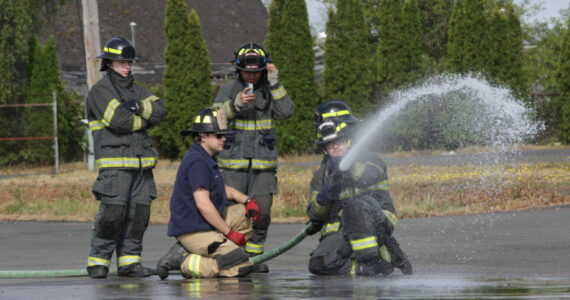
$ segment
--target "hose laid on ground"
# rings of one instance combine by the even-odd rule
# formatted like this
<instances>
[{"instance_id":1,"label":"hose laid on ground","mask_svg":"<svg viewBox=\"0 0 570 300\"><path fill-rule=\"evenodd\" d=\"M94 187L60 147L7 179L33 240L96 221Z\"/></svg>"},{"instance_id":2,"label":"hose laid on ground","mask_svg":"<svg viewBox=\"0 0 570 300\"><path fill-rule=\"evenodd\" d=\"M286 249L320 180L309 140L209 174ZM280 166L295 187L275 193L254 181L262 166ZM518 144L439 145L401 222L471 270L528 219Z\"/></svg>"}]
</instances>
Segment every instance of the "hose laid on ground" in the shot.
<instances>
[{"instance_id":1,"label":"hose laid on ground","mask_svg":"<svg viewBox=\"0 0 570 300\"><path fill-rule=\"evenodd\" d=\"M309 222L298 234L288 241L265 253L257 256L252 257L251 259L254 264L259 264L276 257L287 251L296 245L301 241L308 235L307 231L311 225Z\"/></svg>"},{"instance_id":2,"label":"hose laid on ground","mask_svg":"<svg viewBox=\"0 0 570 300\"><path fill-rule=\"evenodd\" d=\"M19 278L44 278L67 277L73 277L88 276L86 269L80 269L78 270L31 270L9 271L0 271L0 279ZM267 261L280 255L295 246L307 236L307 229L311 226L310 222L307 226L290 240L264 254L252 257L252 263L257 264ZM110 270L108 275L117 275L117 270ZM171 271L172 274L176 273Z\"/></svg>"}]
</instances>

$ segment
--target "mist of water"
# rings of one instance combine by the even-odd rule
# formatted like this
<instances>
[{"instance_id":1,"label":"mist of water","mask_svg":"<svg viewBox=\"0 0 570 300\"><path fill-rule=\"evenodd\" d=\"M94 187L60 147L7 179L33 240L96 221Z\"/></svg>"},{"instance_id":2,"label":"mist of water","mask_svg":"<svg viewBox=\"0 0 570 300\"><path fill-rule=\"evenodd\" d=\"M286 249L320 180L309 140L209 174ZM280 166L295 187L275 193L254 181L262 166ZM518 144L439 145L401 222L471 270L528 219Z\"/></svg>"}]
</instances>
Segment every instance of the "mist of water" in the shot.
<instances>
[{"instance_id":1,"label":"mist of water","mask_svg":"<svg viewBox=\"0 0 570 300\"><path fill-rule=\"evenodd\" d=\"M477 133L485 137L485 144L494 147L506 147L519 144L525 140L535 136L542 127L531 119L532 112L513 96L510 90L506 88L492 85L486 81L473 76L443 75L433 77L414 87L403 90L397 90L390 95L391 100L388 105L373 115L367 118L360 128L356 135L355 143L341 161L340 168L346 172L364 149L370 150L371 145L378 143L378 132L390 122L408 106L418 103L427 96L432 97L444 97L450 93L459 92L462 96L462 101L477 101L479 105L484 107L484 116L477 116L478 122L467 120L455 120L454 122L465 122L459 126L471 126L470 130L477 131L486 131Z\"/></svg>"}]
</instances>

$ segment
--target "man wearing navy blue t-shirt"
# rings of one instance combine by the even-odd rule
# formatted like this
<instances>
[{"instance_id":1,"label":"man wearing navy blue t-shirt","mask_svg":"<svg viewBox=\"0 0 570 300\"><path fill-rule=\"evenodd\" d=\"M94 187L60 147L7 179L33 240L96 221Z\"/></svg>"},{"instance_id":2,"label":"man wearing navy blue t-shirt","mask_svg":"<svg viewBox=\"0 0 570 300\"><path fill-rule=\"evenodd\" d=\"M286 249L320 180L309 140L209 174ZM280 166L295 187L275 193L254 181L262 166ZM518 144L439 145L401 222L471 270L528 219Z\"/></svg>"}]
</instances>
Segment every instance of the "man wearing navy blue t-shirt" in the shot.
<instances>
[{"instance_id":1,"label":"man wearing navy blue t-shirt","mask_svg":"<svg viewBox=\"0 0 570 300\"><path fill-rule=\"evenodd\" d=\"M225 117L222 110L214 110L209 108L198 112L191 129L183 130L181 134L194 136L195 141L189 149L179 167L170 204L170 220L168 226L168 235L174 237L178 240L157 264L157 271L161 279L166 279L169 270L180 270L183 276L192 278L217 277L232 277L245 276L252 271L253 264L243 248L248 238L252 236L252 222L259 220L259 207L254 199L225 184L215 157L223 148L226 134L232 133L226 129Z\"/></svg>"}]
</instances>

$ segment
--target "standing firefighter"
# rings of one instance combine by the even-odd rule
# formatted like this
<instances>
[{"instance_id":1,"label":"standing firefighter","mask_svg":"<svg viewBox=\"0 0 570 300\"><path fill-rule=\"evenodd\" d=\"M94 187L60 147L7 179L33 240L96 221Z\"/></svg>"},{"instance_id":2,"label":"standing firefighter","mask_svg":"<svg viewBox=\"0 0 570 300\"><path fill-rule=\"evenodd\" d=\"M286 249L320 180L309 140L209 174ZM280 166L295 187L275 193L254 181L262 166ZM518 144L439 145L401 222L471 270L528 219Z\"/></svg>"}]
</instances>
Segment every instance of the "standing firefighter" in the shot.
<instances>
[{"instance_id":1,"label":"standing firefighter","mask_svg":"<svg viewBox=\"0 0 570 300\"><path fill-rule=\"evenodd\" d=\"M269 63L269 57L264 49L255 43L248 43L239 48L235 54L234 63L239 78L222 86L215 100L215 106L222 106L227 114L230 128L234 130L236 134L228 135L224 149L219 156L219 164L224 170L223 175L226 183L244 193L257 199L261 212L261 218L254 228L254 234L245 247L246 251L252 256L264 253L264 245L271 220L270 212L272 204L273 195L278 192L276 173L277 165L277 152L274 119L286 119L292 115L294 106L284 87L278 80L278 71L274 65ZM264 264L256 265L254 272L268 272L268 267Z\"/></svg>"},{"instance_id":2,"label":"standing firefighter","mask_svg":"<svg viewBox=\"0 0 570 300\"><path fill-rule=\"evenodd\" d=\"M158 155L146 130L160 123L166 113L163 101L152 94L145 88L135 83L131 71L133 61L137 60L134 47L125 38L115 37L106 42L103 54L97 57L102 59L101 70L106 72L103 78L89 90L86 104L89 124L94 140L96 165L99 173L92 190L97 200L101 201L98 213L95 219L87 270L91 278L106 278L111 261L112 254L116 251L119 276L142 277L151 275L151 271L141 265L142 241L149 221L151 201L157 197L157 193L152 170L157 163Z\"/></svg>"},{"instance_id":3,"label":"standing firefighter","mask_svg":"<svg viewBox=\"0 0 570 300\"><path fill-rule=\"evenodd\" d=\"M223 111L219 112L211 109L206 109L199 112L195 118L191 129L182 131L182 135L194 135L195 141L186 154L178 170L173 193L170 202L170 220L168 226L168 235L174 237L178 240L157 264L157 272L161 279L167 278L169 270L180 270L186 278L219 277L236 277L248 275L254 267L243 247L252 233L252 221L259 221L259 209L255 200L233 188L225 185L215 157L223 148L226 137L230 132L226 130Z\"/></svg>"},{"instance_id":4,"label":"standing firefighter","mask_svg":"<svg viewBox=\"0 0 570 300\"><path fill-rule=\"evenodd\" d=\"M388 187L387 167L377 154L370 152L361 153L347 171L341 171L339 167L340 161L351 145L351 134L358 119L354 118L348 105L339 100L331 100L320 105L315 114L315 123L317 127L317 144L324 149L324 156L320 168L314 173L310 187L311 196L307 211L312 224L308 234L313 234L321 231L320 244L310 255L309 272L319 275L337 275L346 274L370 276L380 274L389 275L396 266L405 274L412 274L412 268L404 253L392 235L397 219Z\"/></svg>"}]
</instances>

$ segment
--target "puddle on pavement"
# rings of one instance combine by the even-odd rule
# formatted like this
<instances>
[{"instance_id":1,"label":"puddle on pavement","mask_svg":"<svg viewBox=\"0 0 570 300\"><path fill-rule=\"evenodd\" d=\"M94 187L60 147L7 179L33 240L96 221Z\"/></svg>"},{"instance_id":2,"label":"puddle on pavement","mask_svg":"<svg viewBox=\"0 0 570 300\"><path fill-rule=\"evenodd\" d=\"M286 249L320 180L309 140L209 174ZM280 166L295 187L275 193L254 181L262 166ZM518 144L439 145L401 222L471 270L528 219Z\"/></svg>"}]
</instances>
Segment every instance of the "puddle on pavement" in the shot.
<instances>
[{"instance_id":1,"label":"puddle on pavement","mask_svg":"<svg viewBox=\"0 0 570 300\"><path fill-rule=\"evenodd\" d=\"M317 298L332 299L492 299L570 299L570 281L558 279L530 279L474 278L432 277L424 275L377 277L361 277L355 278L342 276L322 277L288 272L284 273L256 274L246 278L209 279L184 279L179 276L171 276L165 282L155 278L135 279L111 278L101 281L85 280L71 280L48 282L32 282L9 285L3 285L0 280L0 299L32 299L42 294L42 299L176 299L201 298L232 299L313 299Z\"/></svg>"}]
</instances>

